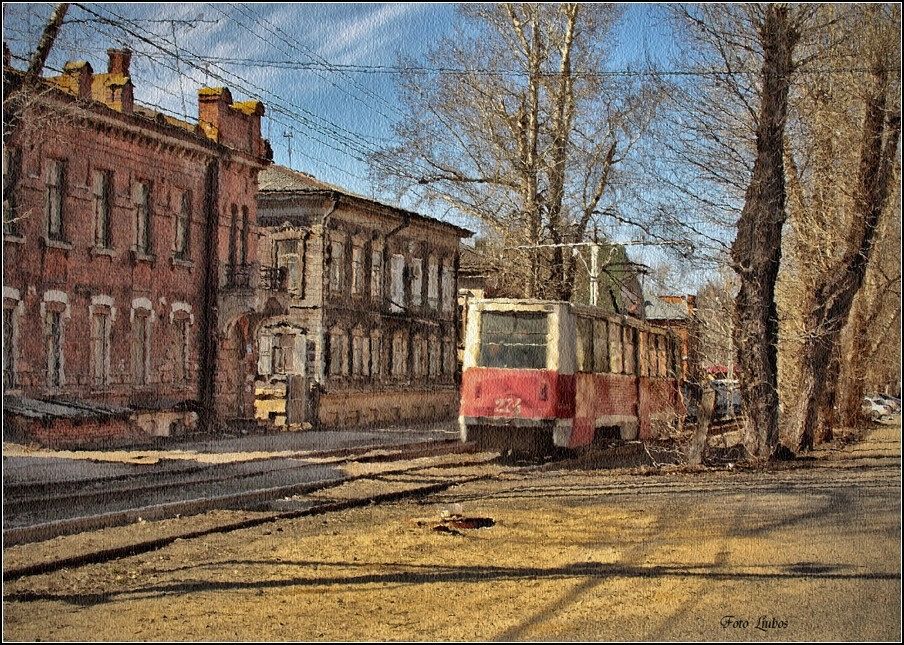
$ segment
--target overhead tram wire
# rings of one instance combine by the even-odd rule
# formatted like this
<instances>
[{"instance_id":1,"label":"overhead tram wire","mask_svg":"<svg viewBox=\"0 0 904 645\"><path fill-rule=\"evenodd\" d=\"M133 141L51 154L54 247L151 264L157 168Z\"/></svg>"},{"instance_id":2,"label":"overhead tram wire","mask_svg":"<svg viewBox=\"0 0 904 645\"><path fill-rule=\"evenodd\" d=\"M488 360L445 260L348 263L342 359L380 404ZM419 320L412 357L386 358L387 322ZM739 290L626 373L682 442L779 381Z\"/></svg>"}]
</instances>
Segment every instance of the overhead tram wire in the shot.
<instances>
[{"instance_id":1,"label":"overhead tram wire","mask_svg":"<svg viewBox=\"0 0 904 645\"><path fill-rule=\"evenodd\" d=\"M250 19L255 20L259 24L263 23L268 31L283 42L291 49L300 53L310 60L323 66L324 71L337 72L347 79L356 87L366 95L386 105L403 119L406 115L394 105L359 83L355 79L344 73L335 65L319 55L313 50L265 18L254 14L240 5L233 3L228 4ZM322 74L317 75L330 84L391 122L393 118L372 105L365 102L361 98L338 85ZM268 44L272 44L240 21L236 21L244 28ZM211 5L219 11L223 13L216 5ZM290 52L282 50L286 54L290 56ZM311 71L320 71L313 67Z\"/></svg>"},{"instance_id":2,"label":"overhead tram wire","mask_svg":"<svg viewBox=\"0 0 904 645\"><path fill-rule=\"evenodd\" d=\"M183 56L182 60L199 71L227 85L231 85L237 89L251 95L262 93L272 96L274 100L268 102L269 109L282 114L309 130L326 138L321 138L314 134L312 139L338 152L352 156L363 163L367 163L366 155L376 151L365 141L359 141L358 135L299 106L285 107L283 102L294 105L284 99L217 65L214 66L233 79L228 78L207 67L203 67L192 61L197 57ZM121 22L112 19L76 2L76 6L162 52L166 54L171 53L164 47L129 27L130 21L110 11L112 15L118 18ZM151 35L167 44L172 44L157 34ZM319 121L324 121L327 125L320 125ZM341 130L345 130L349 135L342 134ZM336 146L344 146L344 150Z\"/></svg>"},{"instance_id":3,"label":"overhead tram wire","mask_svg":"<svg viewBox=\"0 0 904 645\"><path fill-rule=\"evenodd\" d=\"M235 80L231 80L205 66L195 63L203 58L185 49L181 59L200 72L250 95L255 95L255 91L272 96L274 100L268 104L271 111L275 111L300 124L313 133L310 138L335 151L349 156L365 164L376 163L397 175L409 170L410 166L403 167L389 162L385 156L365 158L382 152L366 141L359 135L345 128L288 101L266 89L258 86L239 75L225 69L217 63L212 63L214 67ZM103 9L119 21L97 12L79 3L73 3L79 8L106 23L132 36L166 54L173 55L169 50L138 32L139 25L105 7ZM429 201L437 199L448 198L455 204L459 199L434 185L422 189L431 191L436 197L431 199L423 193L420 197ZM174 44L158 34L149 34L169 45ZM302 115L291 108L285 108L282 101L314 119ZM318 121L325 122L326 126L319 125ZM347 132L349 136L342 134L339 130ZM421 166L420 170L430 172ZM342 145L345 149L338 148L337 145ZM339 140L334 143L331 137ZM467 207L462 213L467 214ZM324 136L325 140L316 134ZM254 88L250 91L247 86Z\"/></svg>"},{"instance_id":4,"label":"overhead tram wire","mask_svg":"<svg viewBox=\"0 0 904 645\"><path fill-rule=\"evenodd\" d=\"M268 103L269 109L283 114L289 118L326 137L326 140L316 136L311 137L316 141L338 152L349 156L365 164L375 163L398 175L407 171L410 167L393 163L383 155L365 158L369 155L378 155L383 152L364 140L357 134L282 98L270 91L254 84L243 77L214 63L215 68L236 80L232 80L192 62L191 52L183 48L187 55L182 55L182 60L196 69L228 85L231 84L238 89L248 94L262 93L273 97L274 101ZM104 8L120 22L100 14L76 2L76 6L164 53L172 55L170 51L136 31L138 27L131 20ZM309 119L283 106L282 101L318 120L326 122L332 130L325 130ZM458 201L453 195L435 186L428 188L439 196ZM346 151L336 147L330 140L330 136L339 138L338 144L346 148ZM173 43L158 34L150 34L168 45ZM417 163L420 170L428 173L433 171ZM350 137L337 132L336 129L347 131ZM412 187L410 191L415 192L416 187ZM427 197L421 194L422 200ZM131 29L126 25L132 25Z\"/></svg>"},{"instance_id":5,"label":"overhead tram wire","mask_svg":"<svg viewBox=\"0 0 904 645\"><path fill-rule=\"evenodd\" d=\"M188 55L181 58L200 71L228 85L231 84L238 89L248 94L262 93L274 98L269 103L271 110L280 112L308 128L327 137L336 137L336 143L348 149L343 151L331 143L315 136L315 140L336 151L353 157L365 164L369 163L365 156L382 152L358 134L313 113L302 107L285 100L272 92L253 83L245 78L214 63L214 67L233 79L226 78L207 67L203 67L188 60ZM171 55L166 48L135 31L138 27L130 20L105 7L107 12L117 18L119 23L76 2L76 6L90 13L161 51ZM371 161L397 173L405 170L402 166L372 159ZM173 43L158 34L151 34L157 39L169 45ZM289 108L284 107L284 103L289 105L308 116L303 116ZM328 126L321 126L311 118L325 122Z\"/></svg>"},{"instance_id":6,"label":"overhead tram wire","mask_svg":"<svg viewBox=\"0 0 904 645\"><path fill-rule=\"evenodd\" d=\"M325 71L346 74L352 73L369 74L398 74L417 73L447 75L463 75L528 77L530 72L522 70L494 70L490 69L413 66L347 64L314 62L306 63L290 60L265 60L257 59L201 56L198 60L253 67L263 67ZM690 77L701 76L705 77L718 76L760 75L762 70L690 69L653 69L647 70L630 68L618 70L576 70L571 73L576 77L618 77L669 76ZM834 75L872 73L873 69L862 67L845 68L799 69L794 73L812 75ZM541 77L555 77L560 75L559 71L551 70L539 72ZM883 71L900 73L901 69L894 66Z\"/></svg>"},{"instance_id":7,"label":"overhead tram wire","mask_svg":"<svg viewBox=\"0 0 904 645\"><path fill-rule=\"evenodd\" d=\"M214 64L215 68L233 79L232 80L208 68L192 62L198 58L189 51L184 49L186 53L181 59L198 71L248 94L253 95L258 92L272 96L274 101L268 103L269 109L285 116L295 122L303 125L314 134L311 138L325 146L365 164L376 163L396 174L403 172L406 168L388 163L384 156L381 162L375 158L367 159L368 155L383 152L362 139L354 133L280 97L272 92L258 86L241 76ZM169 50L138 32L139 27L130 20L108 9L105 10L117 20L101 14L79 3L73 3L79 8L106 23L168 55L173 55ZM283 106L283 101L318 120L326 122L332 131L291 109ZM434 193L456 199L452 195L433 186ZM151 33L152 36L168 45L173 45L165 37ZM347 131L351 137L338 132L336 128ZM340 140L334 144L329 137L335 137ZM317 134L327 137L321 139ZM345 148L338 148L337 144ZM247 85L254 89L249 90Z\"/></svg>"}]
</instances>

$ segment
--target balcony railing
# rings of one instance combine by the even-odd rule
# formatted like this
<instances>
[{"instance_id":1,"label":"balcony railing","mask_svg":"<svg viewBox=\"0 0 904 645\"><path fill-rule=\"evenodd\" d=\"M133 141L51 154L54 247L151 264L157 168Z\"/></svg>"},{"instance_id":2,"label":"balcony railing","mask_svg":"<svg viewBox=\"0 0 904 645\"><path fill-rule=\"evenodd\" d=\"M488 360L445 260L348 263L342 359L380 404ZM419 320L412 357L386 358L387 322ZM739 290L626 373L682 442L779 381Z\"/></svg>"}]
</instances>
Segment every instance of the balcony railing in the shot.
<instances>
[{"instance_id":1,"label":"balcony railing","mask_svg":"<svg viewBox=\"0 0 904 645\"><path fill-rule=\"evenodd\" d=\"M286 267L260 266L260 285L262 289L270 291L284 292L288 292L288 272Z\"/></svg>"},{"instance_id":2,"label":"balcony railing","mask_svg":"<svg viewBox=\"0 0 904 645\"><path fill-rule=\"evenodd\" d=\"M252 265L248 264L236 264L232 265L226 265L226 288L249 288L251 285Z\"/></svg>"}]
</instances>

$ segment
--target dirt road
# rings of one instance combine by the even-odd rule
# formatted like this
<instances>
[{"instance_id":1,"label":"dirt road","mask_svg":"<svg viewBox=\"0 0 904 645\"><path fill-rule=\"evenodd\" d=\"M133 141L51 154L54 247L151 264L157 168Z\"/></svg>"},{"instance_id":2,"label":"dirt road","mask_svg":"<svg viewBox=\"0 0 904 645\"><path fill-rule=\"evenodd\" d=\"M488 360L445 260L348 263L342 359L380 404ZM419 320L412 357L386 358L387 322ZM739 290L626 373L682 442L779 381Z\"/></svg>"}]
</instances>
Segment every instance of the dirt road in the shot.
<instances>
[{"instance_id":1,"label":"dirt road","mask_svg":"<svg viewBox=\"0 0 904 645\"><path fill-rule=\"evenodd\" d=\"M763 472L637 473L572 469L518 474L467 484L418 502L387 504L178 542L149 554L9 582L4 588L4 638L8 640L494 640L898 640L901 635L901 431L900 425L873 430L864 442L839 450L823 450L813 460ZM441 511L460 511L467 516L493 519L489 528L436 531Z\"/></svg>"}]
</instances>

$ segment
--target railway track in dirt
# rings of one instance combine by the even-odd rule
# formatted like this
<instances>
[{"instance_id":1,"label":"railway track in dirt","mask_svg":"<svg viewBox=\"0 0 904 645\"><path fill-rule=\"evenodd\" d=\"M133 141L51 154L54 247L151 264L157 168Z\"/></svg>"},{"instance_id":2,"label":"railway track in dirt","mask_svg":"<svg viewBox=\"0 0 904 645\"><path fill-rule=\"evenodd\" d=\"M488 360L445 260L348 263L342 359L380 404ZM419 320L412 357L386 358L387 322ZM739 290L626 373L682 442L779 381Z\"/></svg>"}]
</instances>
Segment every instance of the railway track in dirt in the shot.
<instances>
[{"instance_id":1,"label":"railway track in dirt","mask_svg":"<svg viewBox=\"0 0 904 645\"><path fill-rule=\"evenodd\" d=\"M141 538L87 540L79 552L61 556L57 555L57 549L47 546L45 558L27 558L27 562L17 563L15 558L5 557L3 576L5 581L49 573L63 569L103 563L160 549L178 540L191 540L218 533L226 533L281 521L325 514L375 504L428 496L467 483L530 471L542 467L541 462L516 465L506 463L497 456L484 453L476 454L472 444L458 444L458 450L443 453L448 456L463 453L468 457L461 460L422 464L414 464L312 485L309 489L285 499L274 491L269 491L258 500L247 500L239 506L251 516L238 518L230 516L208 522L190 523L155 535L152 523L146 523L147 537ZM268 510L268 504L277 500L284 509L287 505L291 510ZM6 541L5 547L14 547L4 552L6 556L14 555L15 546ZM70 533L60 539L79 539ZM116 527L100 522L100 528ZM337 492L341 488L352 489Z\"/></svg>"},{"instance_id":2,"label":"railway track in dirt","mask_svg":"<svg viewBox=\"0 0 904 645\"><path fill-rule=\"evenodd\" d=\"M375 464L474 452L474 445L455 442L425 442L394 448L332 451L328 453L256 459L230 464L205 464L165 473L153 471L48 484L9 485L4 488L4 545L10 546L145 520L156 520L196 514L217 509L242 509L352 481L359 477L347 475L342 468L351 464Z\"/></svg>"}]
</instances>

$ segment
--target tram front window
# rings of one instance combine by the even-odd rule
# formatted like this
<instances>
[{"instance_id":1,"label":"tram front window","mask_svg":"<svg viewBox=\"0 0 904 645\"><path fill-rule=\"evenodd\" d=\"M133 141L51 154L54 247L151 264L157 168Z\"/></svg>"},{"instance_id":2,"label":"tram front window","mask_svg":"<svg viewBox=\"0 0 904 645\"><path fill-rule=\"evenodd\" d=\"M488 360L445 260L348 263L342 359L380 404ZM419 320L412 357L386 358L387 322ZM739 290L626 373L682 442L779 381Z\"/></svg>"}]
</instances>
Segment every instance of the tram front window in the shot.
<instances>
[{"instance_id":1,"label":"tram front window","mask_svg":"<svg viewBox=\"0 0 904 645\"><path fill-rule=\"evenodd\" d=\"M481 315L481 339L479 365L483 367L515 369L546 369L546 352L548 317L546 313L522 312L485 312Z\"/></svg>"}]
</instances>

